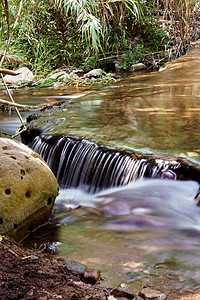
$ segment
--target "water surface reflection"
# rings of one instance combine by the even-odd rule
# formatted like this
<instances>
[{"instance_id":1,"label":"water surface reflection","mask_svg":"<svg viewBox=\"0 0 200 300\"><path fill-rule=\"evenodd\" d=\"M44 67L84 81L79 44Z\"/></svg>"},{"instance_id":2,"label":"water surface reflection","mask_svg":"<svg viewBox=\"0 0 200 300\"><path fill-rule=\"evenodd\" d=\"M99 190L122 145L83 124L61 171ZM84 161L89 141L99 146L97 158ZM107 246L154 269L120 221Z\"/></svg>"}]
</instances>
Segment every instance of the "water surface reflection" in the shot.
<instances>
[{"instance_id":1,"label":"water surface reflection","mask_svg":"<svg viewBox=\"0 0 200 300\"><path fill-rule=\"evenodd\" d=\"M131 76L115 83L115 85L101 88L80 98L70 100L65 108L57 109L52 112L47 111L39 121L35 121L36 124L44 129L46 133L51 134L59 133L83 136L98 143L107 144L117 147L137 148L166 154L185 155L199 159L200 153L199 147L200 129L200 104L199 97L200 93L199 70L199 49L194 49L190 54L184 57L180 58L176 61L168 64L167 69L162 72L157 72L135 76Z\"/></svg>"}]
</instances>

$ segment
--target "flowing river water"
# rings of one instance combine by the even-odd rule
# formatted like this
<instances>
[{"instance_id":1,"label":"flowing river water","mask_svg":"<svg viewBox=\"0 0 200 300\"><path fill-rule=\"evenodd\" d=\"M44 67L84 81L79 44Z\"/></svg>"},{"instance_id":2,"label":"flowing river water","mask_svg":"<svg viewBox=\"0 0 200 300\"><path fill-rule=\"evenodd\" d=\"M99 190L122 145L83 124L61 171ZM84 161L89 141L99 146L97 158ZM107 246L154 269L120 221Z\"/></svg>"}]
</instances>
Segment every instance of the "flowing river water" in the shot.
<instances>
[{"instance_id":1,"label":"flowing river water","mask_svg":"<svg viewBox=\"0 0 200 300\"><path fill-rule=\"evenodd\" d=\"M155 179L142 179L123 187L106 190L95 195L88 194L78 189L62 189L56 201L51 224L31 237L33 244L40 240L60 243L57 247L59 256L67 257L93 268L99 268L104 279L101 283L102 286L118 287L130 292L138 292L146 284L162 291L169 295L168 299L181 299L177 296L185 292L200 293L200 256L200 208L195 205L194 197L197 193L199 185L196 181L179 181ZM56 90L50 89L31 89L14 91L15 101L22 104L37 104L43 102L48 98L68 101L66 107L57 110L51 115L52 121L48 121L50 114L47 110L40 123L45 133L52 134L59 133L79 136L100 144L122 149L134 150L168 156L168 155L185 157L198 164L200 163L200 49L192 49L189 54L173 62L169 63L159 72L139 74L130 76L107 86L90 89L82 88L72 88ZM20 124L15 114L11 115L0 113L0 131L13 134ZM29 113L24 113L24 119Z\"/></svg>"}]
</instances>

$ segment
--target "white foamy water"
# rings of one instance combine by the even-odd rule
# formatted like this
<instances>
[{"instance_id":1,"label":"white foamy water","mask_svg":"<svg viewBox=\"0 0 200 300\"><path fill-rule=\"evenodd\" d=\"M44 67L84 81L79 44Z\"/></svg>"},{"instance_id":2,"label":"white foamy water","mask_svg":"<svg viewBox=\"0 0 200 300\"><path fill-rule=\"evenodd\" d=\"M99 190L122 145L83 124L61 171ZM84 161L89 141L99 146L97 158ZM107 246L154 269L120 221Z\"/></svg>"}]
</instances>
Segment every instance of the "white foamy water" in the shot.
<instances>
[{"instance_id":1,"label":"white foamy water","mask_svg":"<svg viewBox=\"0 0 200 300\"><path fill-rule=\"evenodd\" d=\"M61 204L66 207L75 207L80 206L92 207L102 211L105 217L116 217L106 224L107 228L111 229L124 230L147 226L158 227L162 230L179 228L194 228L200 231L200 208L196 206L194 198L198 191L199 185L196 181L179 181L156 179L142 179L125 186L116 188L112 188L95 195L89 195L76 189L68 189L61 190L56 202L56 206Z\"/></svg>"}]
</instances>

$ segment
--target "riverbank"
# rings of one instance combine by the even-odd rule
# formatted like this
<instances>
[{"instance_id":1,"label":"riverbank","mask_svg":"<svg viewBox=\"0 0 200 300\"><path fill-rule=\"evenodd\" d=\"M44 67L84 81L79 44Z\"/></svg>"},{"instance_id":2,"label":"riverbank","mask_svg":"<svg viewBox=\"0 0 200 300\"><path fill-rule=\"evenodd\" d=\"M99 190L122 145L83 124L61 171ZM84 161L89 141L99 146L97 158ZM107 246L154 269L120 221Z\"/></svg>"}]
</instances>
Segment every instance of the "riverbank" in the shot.
<instances>
[{"instance_id":1,"label":"riverbank","mask_svg":"<svg viewBox=\"0 0 200 300\"><path fill-rule=\"evenodd\" d=\"M19 247L11 241L5 238L1 238L0 247L0 258L2 263L0 270L0 297L2 300L7 299L35 299L39 300L56 299L66 299L64 300L73 299L106 299L112 291L111 289L105 289L85 283L81 280L81 276L77 274L74 274L68 270L63 259L57 259L51 255L45 255L41 253Z\"/></svg>"}]
</instances>

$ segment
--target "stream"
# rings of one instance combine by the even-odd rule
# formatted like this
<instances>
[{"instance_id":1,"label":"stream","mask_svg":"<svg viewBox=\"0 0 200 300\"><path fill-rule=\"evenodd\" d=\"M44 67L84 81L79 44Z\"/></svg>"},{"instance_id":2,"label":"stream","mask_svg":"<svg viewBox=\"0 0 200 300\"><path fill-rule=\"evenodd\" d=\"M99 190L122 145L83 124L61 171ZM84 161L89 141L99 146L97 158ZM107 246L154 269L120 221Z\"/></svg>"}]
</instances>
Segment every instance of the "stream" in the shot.
<instances>
[{"instance_id":1,"label":"stream","mask_svg":"<svg viewBox=\"0 0 200 300\"><path fill-rule=\"evenodd\" d=\"M118 287L129 292L139 292L145 284L169 294L168 299L180 299L175 297L187 292L200 293L200 255L200 208L196 206L194 198L198 191L199 185L196 180L181 181L156 179L140 179L126 186L113 188L94 194L88 194L78 188L70 189L61 189L56 201L52 218L49 225L39 230L23 243L27 246L47 242L57 242L57 256L68 257L89 267L100 269L103 279L99 285L104 286ZM38 104L53 98L57 100L67 100L65 108L56 109L53 113L46 111L41 119L37 120L43 129L45 134L62 134L81 137L101 145L132 151L137 150L143 153L179 157L185 157L196 164L200 164L200 48L194 48L188 54L166 65L158 72L131 75L107 86L88 88L82 88L70 87L57 90L51 88L14 90L14 98L17 103L24 104ZM0 131L12 134L16 131L20 123L15 113L10 114L0 112ZM31 113L25 112L23 118ZM1 95L2 99L7 99L5 95Z\"/></svg>"}]
</instances>

